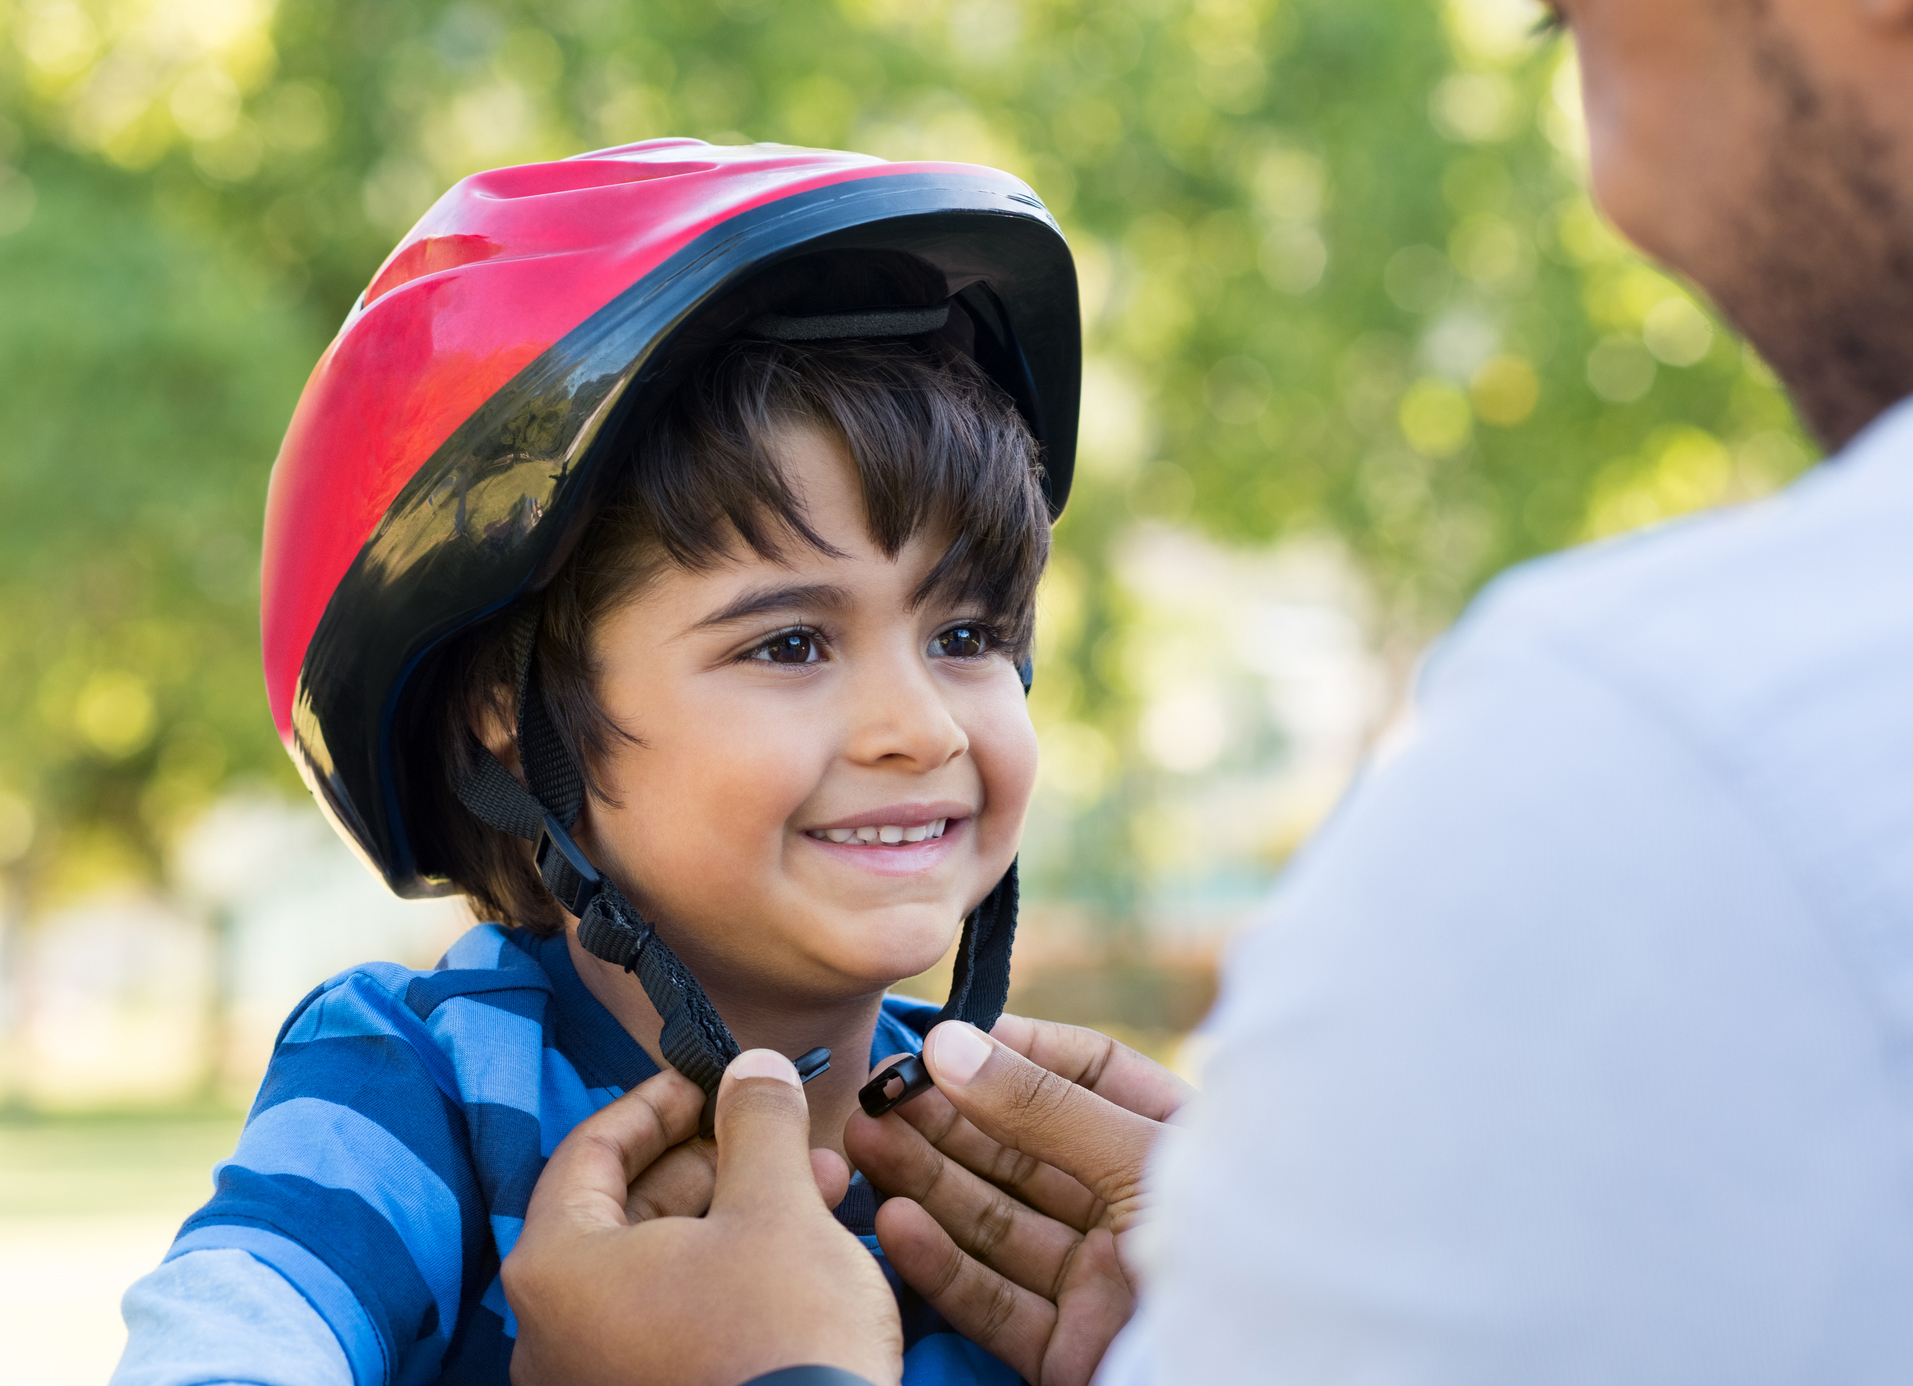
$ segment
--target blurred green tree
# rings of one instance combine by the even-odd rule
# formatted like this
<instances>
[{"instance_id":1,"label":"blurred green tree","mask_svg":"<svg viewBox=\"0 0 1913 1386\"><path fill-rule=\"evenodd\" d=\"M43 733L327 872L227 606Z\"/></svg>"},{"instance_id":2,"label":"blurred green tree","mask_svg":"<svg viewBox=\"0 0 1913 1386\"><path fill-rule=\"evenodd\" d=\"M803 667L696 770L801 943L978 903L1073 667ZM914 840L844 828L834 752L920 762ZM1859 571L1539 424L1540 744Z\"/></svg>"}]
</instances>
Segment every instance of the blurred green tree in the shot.
<instances>
[{"instance_id":1,"label":"blurred green tree","mask_svg":"<svg viewBox=\"0 0 1913 1386\"><path fill-rule=\"evenodd\" d=\"M0 649L10 665L0 787L34 801L58 842L112 841L139 858L223 777L275 764L246 629L262 480L302 373L398 235L459 175L663 134L850 146L889 156L987 161L1024 175L1059 215L1079 253L1090 352L1081 482L1060 534L1035 709L1069 792L1044 885L1121 918L1137 900L1136 814L1161 774L1138 755L1135 612L1112 576L1112 543L1140 521L1194 524L1232 543L1326 532L1357 556L1379 596L1381 639L1412 647L1441 625L1488 576L1530 555L1778 485L1810 460L1773 381L1700 303L1622 248L1587 203L1572 52L1533 35L1533 0L658 0L642 6L603 0L0 0L0 240L7 549Z\"/></svg>"},{"instance_id":2,"label":"blurred green tree","mask_svg":"<svg viewBox=\"0 0 1913 1386\"><path fill-rule=\"evenodd\" d=\"M201 807L232 774L267 774L293 786L269 723L258 716L257 623L258 534L268 460L321 336L309 312L278 289L270 272L170 226L143 185L58 150L35 150L24 163L36 203L31 221L0 240L0 437L0 769L2 858L23 852L38 818L37 885L57 892L115 875L152 875L165 831Z\"/></svg>"}]
</instances>

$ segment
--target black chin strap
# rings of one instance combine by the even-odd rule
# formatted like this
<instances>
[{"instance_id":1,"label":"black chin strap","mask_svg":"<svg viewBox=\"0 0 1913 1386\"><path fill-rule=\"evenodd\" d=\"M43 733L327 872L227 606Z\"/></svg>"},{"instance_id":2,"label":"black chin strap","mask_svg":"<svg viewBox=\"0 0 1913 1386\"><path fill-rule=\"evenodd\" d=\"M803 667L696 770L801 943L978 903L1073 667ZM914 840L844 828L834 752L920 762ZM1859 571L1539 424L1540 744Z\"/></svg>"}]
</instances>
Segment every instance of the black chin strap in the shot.
<instances>
[{"instance_id":1,"label":"black chin strap","mask_svg":"<svg viewBox=\"0 0 1913 1386\"><path fill-rule=\"evenodd\" d=\"M957 953L949 997L931 1024L958 1018L988 1033L1001 1015L1007 1002L1010 971L1010 958L1017 920L1019 892L1017 869L1014 859L1005 875L965 921Z\"/></svg>"},{"instance_id":2,"label":"black chin strap","mask_svg":"<svg viewBox=\"0 0 1913 1386\"><path fill-rule=\"evenodd\" d=\"M569 835L577 813L567 823L547 809L481 744L470 747L471 768L455 786L460 801L484 823L535 843L535 858L542 881L561 905L580 919L579 941L590 953L635 974L664 1023L660 1043L666 1061L714 1096L725 1067L739 1051L734 1038L691 973L613 882L596 871Z\"/></svg>"},{"instance_id":3,"label":"black chin strap","mask_svg":"<svg viewBox=\"0 0 1913 1386\"><path fill-rule=\"evenodd\" d=\"M709 1135L718 1083L739 1046L694 976L613 881L597 872L571 837L585 798L583 777L549 716L532 652L540 612L534 604L516 617L513 632L519 667L517 744L529 787L518 779L474 736L453 788L460 802L485 825L536 844L534 857L542 882L563 907L580 920L578 940L587 951L636 975L664 1024L659 1043L666 1062L706 1090L704 1132ZM1014 861L1005 876L964 923L949 999L934 1019L960 1018L988 1032L1007 1001L1010 955L1017 919L1017 873ZM806 1082L829 1068L828 1050L813 1050L797 1060L800 1077Z\"/></svg>"}]
</instances>

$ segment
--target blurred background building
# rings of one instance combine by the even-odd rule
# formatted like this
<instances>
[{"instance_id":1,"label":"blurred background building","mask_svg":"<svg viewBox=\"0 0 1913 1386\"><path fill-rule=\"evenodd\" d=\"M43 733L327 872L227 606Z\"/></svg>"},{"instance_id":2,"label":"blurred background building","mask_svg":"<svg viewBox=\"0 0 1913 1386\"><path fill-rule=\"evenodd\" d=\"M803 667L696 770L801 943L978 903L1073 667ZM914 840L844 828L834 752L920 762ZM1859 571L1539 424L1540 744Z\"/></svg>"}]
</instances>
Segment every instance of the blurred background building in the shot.
<instances>
[{"instance_id":1,"label":"blurred background building","mask_svg":"<svg viewBox=\"0 0 1913 1386\"><path fill-rule=\"evenodd\" d=\"M456 904L390 900L325 830L283 757L265 709L256 653L258 539L266 474L305 374L395 238L455 179L472 170L666 134L853 147L888 156L987 161L1026 177L1058 215L1078 253L1090 351L1079 481L1042 597L1035 715L1045 762L1024 859L1030 902L1014 1000L1021 1009L1109 1026L1166 1057L1209 1004L1217 953L1337 795L1405 691L1419 653L1494 573L1533 555L1773 489L1811 459L1770 376L1706 308L1619 245L1589 206L1572 48L1538 33L1528 0L0 0L0 1321L10 1348L0 1383L45 1386L102 1379L117 1351L116 1297L204 1193L288 1006L331 971L375 955L427 965L467 921Z\"/></svg>"}]
</instances>

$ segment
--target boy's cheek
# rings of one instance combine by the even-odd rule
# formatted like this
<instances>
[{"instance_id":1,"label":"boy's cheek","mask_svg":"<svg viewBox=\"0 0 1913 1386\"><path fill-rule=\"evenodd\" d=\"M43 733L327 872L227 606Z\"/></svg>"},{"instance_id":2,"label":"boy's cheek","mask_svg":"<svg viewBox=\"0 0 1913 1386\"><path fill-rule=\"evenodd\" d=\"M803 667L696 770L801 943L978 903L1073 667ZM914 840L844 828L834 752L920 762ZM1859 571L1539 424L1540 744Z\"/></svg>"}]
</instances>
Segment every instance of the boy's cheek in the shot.
<instances>
[{"instance_id":1,"label":"boy's cheek","mask_svg":"<svg viewBox=\"0 0 1913 1386\"><path fill-rule=\"evenodd\" d=\"M977 710L966 729L982 781L991 832L1004 831L1018 837L1035 785L1039 756L1038 739L1018 685L1014 702L1000 698Z\"/></svg>"},{"instance_id":2,"label":"boy's cheek","mask_svg":"<svg viewBox=\"0 0 1913 1386\"><path fill-rule=\"evenodd\" d=\"M802 805L819 773L794 752L794 743L765 735L763 726L724 718L720 711L707 722L715 730L693 743L659 739L624 756L606 787L618 805L595 810L611 869L626 876L661 908L680 908L691 899L715 902L727 896L748 895L783 850L789 817Z\"/></svg>"}]
</instances>

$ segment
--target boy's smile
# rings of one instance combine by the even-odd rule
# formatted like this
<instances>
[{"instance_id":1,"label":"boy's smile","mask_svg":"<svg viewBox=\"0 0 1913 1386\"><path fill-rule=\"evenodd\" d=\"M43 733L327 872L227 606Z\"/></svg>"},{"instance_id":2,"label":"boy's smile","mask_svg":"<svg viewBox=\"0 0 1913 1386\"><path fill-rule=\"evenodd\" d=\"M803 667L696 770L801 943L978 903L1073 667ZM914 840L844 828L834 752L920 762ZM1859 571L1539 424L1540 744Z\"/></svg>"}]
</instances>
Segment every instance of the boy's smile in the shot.
<instances>
[{"instance_id":1,"label":"boy's smile","mask_svg":"<svg viewBox=\"0 0 1913 1386\"><path fill-rule=\"evenodd\" d=\"M941 860L944 854L954 849L966 823L975 811L973 806L946 801L929 804L900 804L852 816L861 820L855 823L841 822L803 830L806 837L825 848L844 848L844 860L864 869L890 874L907 874Z\"/></svg>"},{"instance_id":2,"label":"boy's smile","mask_svg":"<svg viewBox=\"0 0 1913 1386\"><path fill-rule=\"evenodd\" d=\"M888 984L926 970L946 952L964 917L1000 879L1014 857L1033 780L1037 746L1012 658L995 647L989 614L973 602L918 592L950 540L932 524L888 558L869 535L854 465L834 437L795 427L782 434L778 459L828 553L793 537L775 562L736 545L728 561L700 572L667 563L626 603L601 620L593 636L598 697L614 721L636 738L617 747L601 768L607 801L589 804L579 838L596 862L621 882L705 985L740 1038L779 1045L757 1025L794 1028L786 1047L807 1048L820 1011L870 1004Z\"/></svg>"}]
</instances>

